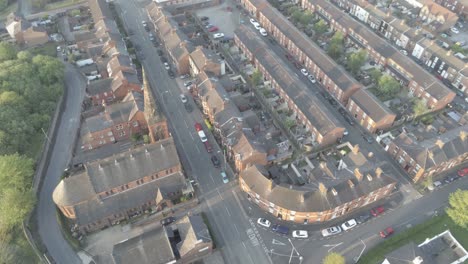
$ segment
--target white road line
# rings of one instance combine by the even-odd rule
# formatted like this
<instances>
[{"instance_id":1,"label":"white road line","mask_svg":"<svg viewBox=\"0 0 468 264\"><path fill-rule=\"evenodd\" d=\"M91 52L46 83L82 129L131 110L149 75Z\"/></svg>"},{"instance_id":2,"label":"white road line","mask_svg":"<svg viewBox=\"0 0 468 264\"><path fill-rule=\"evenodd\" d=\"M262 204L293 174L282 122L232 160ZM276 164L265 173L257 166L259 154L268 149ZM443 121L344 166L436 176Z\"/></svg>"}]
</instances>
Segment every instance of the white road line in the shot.
<instances>
[{"instance_id":1,"label":"white road line","mask_svg":"<svg viewBox=\"0 0 468 264\"><path fill-rule=\"evenodd\" d=\"M223 199L223 198L221 194L217 188L216 190L221 199L222 201Z\"/></svg>"},{"instance_id":2,"label":"white road line","mask_svg":"<svg viewBox=\"0 0 468 264\"><path fill-rule=\"evenodd\" d=\"M226 210L229 216L231 216L231 214L227 207L225 207Z\"/></svg>"},{"instance_id":3,"label":"white road line","mask_svg":"<svg viewBox=\"0 0 468 264\"><path fill-rule=\"evenodd\" d=\"M234 223L234 226L236 230L236 231L240 236L240 233L236 225ZM243 241L242 243L244 244ZM245 248L245 245L244 246Z\"/></svg>"},{"instance_id":4,"label":"white road line","mask_svg":"<svg viewBox=\"0 0 468 264\"><path fill-rule=\"evenodd\" d=\"M187 123L185 119L184 122L184 123L188 130L188 128L189 128Z\"/></svg>"},{"instance_id":5,"label":"white road line","mask_svg":"<svg viewBox=\"0 0 468 264\"><path fill-rule=\"evenodd\" d=\"M244 242L242 240L242 245L243 245L246 250L247 248Z\"/></svg>"},{"instance_id":6,"label":"white road line","mask_svg":"<svg viewBox=\"0 0 468 264\"><path fill-rule=\"evenodd\" d=\"M196 145L196 148L199 153L201 153L201 152L198 145Z\"/></svg>"},{"instance_id":7,"label":"white road line","mask_svg":"<svg viewBox=\"0 0 468 264\"><path fill-rule=\"evenodd\" d=\"M194 138L192 134L193 133L189 133L189 134L192 139L193 141L194 139Z\"/></svg>"}]
</instances>

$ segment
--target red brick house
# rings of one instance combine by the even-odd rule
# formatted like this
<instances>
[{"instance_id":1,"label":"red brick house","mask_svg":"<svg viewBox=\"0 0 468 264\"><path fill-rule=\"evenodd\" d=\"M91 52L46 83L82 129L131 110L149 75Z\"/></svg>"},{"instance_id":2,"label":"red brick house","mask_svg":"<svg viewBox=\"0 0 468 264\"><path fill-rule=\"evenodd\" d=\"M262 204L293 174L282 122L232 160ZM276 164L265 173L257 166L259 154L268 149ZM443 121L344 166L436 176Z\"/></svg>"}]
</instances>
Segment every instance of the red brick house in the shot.
<instances>
[{"instance_id":1,"label":"red brick house","mask_svg":"<svg viewBox=\"0 0 468 264\"><path fill-rule=\"evenodd\" d=\"M99 80L89 83L87 89L87 94L91 99L92 105L99 105L103 103L103 102L107 104L109 103L121 101L128 93L133 91L141 93L142 89L141 84L137 77L136 72L131 72L120 70L117 72L112 72L113 77L106 79Z\"/></svg>"}]
</instances>

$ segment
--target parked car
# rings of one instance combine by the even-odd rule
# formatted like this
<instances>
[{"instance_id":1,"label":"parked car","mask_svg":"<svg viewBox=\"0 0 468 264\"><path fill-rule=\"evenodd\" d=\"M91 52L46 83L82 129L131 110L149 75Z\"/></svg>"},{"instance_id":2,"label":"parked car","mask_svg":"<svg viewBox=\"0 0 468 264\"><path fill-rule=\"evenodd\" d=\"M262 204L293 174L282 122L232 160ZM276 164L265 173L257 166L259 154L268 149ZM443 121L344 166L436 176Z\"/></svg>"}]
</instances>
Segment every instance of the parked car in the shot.
<instances>
[{"instance_id":1,"label":"parked car","mask_svg":"<svg viewBox=\"0 0 468 264\"><path fill-rule=\"evenodd\" d=\"M295 238L308 238L308 232L305 230L295 230L292 232L292 236Z\"/></svg>"},{"instance_id":2,"label":"parked car","mask_svg":"<svg viewBox=\"0 0 468 264\"><path fill-rule=\"evenodd\" d=\"M275 232L280 233L278 234L288 235L289 233L289 228L285 226L277 224L276 224L272 226L272 230Z\"/></svg>"},{"instance_id":3,"label":"parked car","mask_svg":"<svg viewBox=\"0 0 468 264\"><path fill-rule=\"evenodd\" d=\"M176 220L175 217L171 217L173 216L165 218L161 220L160 221L161 225L166 226L172 223Z\"/></svg>"},{"instance_id":4,"label":"parked car","mask_svg":"<svg viewBox=\"0 0 468 264\"><path fill-rule=\"evenodd\" d=\"M308 76L309 75L308 71L304 68L303 68L300 70L301 72L304 76Z\"/></svg>"},{"instance_id":5,"label":"parked car","mask_svg":"<svg viewBox=\"0 0 468 264\"><path fill-rule=\"evenodd\" d=\"M167 63L169 62L164 62L164 66L166 70L169 70L170 68L169 64Z\"/></svg>"},{"instance_id":6,"label":"parked car","mask_svg":"<svg viewBox=\"0 0 468 264\"><path fill-rule=\"evenodd\" d=\"M163 55L163 51L158 49L157 52L158 55L161 56Z\"/></svg>"},{"instance_id":7,"label":"parked car","mask_svg":"<svg viewBox=\"0 0 468 264\"><path fill-rule=\"evenodd\" d=\"M216 155L213 155L211 158L211 160L213 164L216 168L219 168L221 164L219 159L218 159Z\"/></svg>"},{"instance_id":8,"label":"parked car","mask_svg":"<svg viewBox=\"0 0 468 264\"><path fill-rule=\"evenodd\" d=\"M183 93L182 95L181 93L180 98L182 102L183 104L184 102L184 104L188 102L188 101L185 95Z\"/></svg>"},{"instance_id":9,"label":"parked car","mask_svg":"<svg viewBox=\"0 0 468 264\"><path fill-rule=\"evenodd\" d=\"M261 28L260 24L254 24L254 26L256 30L260 30Z\"/></svg>"},{"instance_id":10,"label":"parked car","mask_svg":"<svg viewBox=\"0 0 468 264\"><path fill-rule=\"evenodd\" d=\"M201 22L202 21L206 21L209 20L209 17L205 16L204 16L200 17Z\"/></svg>"},{"instance_id":11,"label":"parked car","mask_svg":"<svg viewBox=\"0 0 468 264\"><path fill-rule=\"evenodd\" d=\"M200 131L204 130L203 129L202 125L199 123L195 123L195 128L197 132Z\"/></svg>"},{"instance_id":12,"label":"parked car","mask_svg":"<svg viewBox=\"0 0 468 264\"><path fill-rule=\"evenodd\" d=\"M344 117L347 122L352 126L354 126L354 121L350 116L346 115Z\"/></svg>"},{"instance_id":13,"label":"parked car","mask_svg":"<svg viewBox=\"0 0 468 264\"><path fill-rule=\"evenodd\" d=\"M313 77L310 73L307 77L311 83L316 83L316 79L314 77L314 75Z\"/></svg>"},{"instance_id":14,"label":"parked car","mask_svg":"<svg viewBox=\"0 0 468 264\"><path fill-rule=\"evenodd\" d=\"M361 215L356 218L356 220L358 224L361 224L367 221L371 218L371 215L368 213Z\"/></svg>"},{"instance_id":15,"label":"parked car","mask_svg":"<svg viewBox=\"0 0 468 264\"><path fill-rule=\"evenodd\" d=\"M367 134L362 134L362 136L366 141L367 143L372 144L374 142L374 138L371 136Z\"/></svg>"},{"instance_id":16,"label":"parked car","mask_svg":"<svg viewBox=\"0 0 468 264\"><path fill-rule=\"evenodd\" d=\"M214 25L210 23L205 26L206 29L211 29L209 28L214 27Z\"/></svg>"},{"instance_id":17,"label":"parked car","mask_svg":"<svg viewBox=\"0 0 468 264\"><path fill-rule=\"evenodd\" d=\"M331 236L334 235L341 233L341 228L338 226L334 226L326 229L324 229L320 232L322 232L322 236L325 237Z\"/></svg>"},{"instance_id":18,"label":"parked car","mask_svg":"<svg viewBox=\"0 0 468 264\"><path fill-rule=\"evenodd\" d=\"M220 29L216 26L214 26L208 29L209 32L214 32L219 30Z\"/></svg>"},{"instance_id":19,"label":"parked car","mask_svg":"<svg viewBox=\"0 0 468 264\"><path fill-rule=\"evenodd\" d=\"M393 234L394 232L393 228L392 227L388 227L382 231L379 232L381 233L379 233L382 238L385 238Z\"/></svg>"},{"instance_id":20,"label":"parked car","mask_svg":"<svg viewBox=\"0 0 468 264\"><path fill-rule=\"evenodd\" d=\"M180 78L181 79L185 79L191 76L188 74L183 74L185 75L181 75Z\"/></svg>"},{"instance_id":21,"label":"parked car","mask_svg":"<svg viewBox=\"0 0 468 264\"><path fill-rule=\"evenodd\" d=\"M222 33L215 33L214 35L213 33L213 38L216 39L223 38L224 36L224 34Z\"/></svg>"},{"instance_id":22,"label":"parked car","mask_svg":"<svg viewBox=\"0 0 468 264\"><path fill-rule=\"evenodd\" d=\"M203 142L207 142L208 140L203 130L199 130L201 131L198 131L198 135L199 135L201 141Z\"/></svg>"},{"instance_id":23,"label":"parked car","mask_svg":"<svg viewBox=\"0 0 468 264\"><path fill-rule=\"evenodd\" d=\"M193 111L193 108L191 104L187 103L188 104L184 104L184 106L187 112L190 113Z\"/></svg>"},{"instance_id":24,"label":"parked car","mask_svg":"<svg viewBox=\"0 0 468 264\"><path fill-rule=\"evenodd\" d=\"M184 86L187 87L192 85L194 83L191 81L186 81L185 83L184 81Z\"/></svg>"},{"instance_id":25,"label":"parked car","mask_svg":"<svg viewBox=\"0 0 468 264\"><path fill-rule=\"evenodd\" d=\"M453 27L449 30L452 30L450 31L456 34L459 34L460 33L458 29L454 27Z\"/></svg>"},{"instance_id":26,"label":"parked car","mask_svg":"<svg viewBox=\"0 0 468 264\"><path fill-rule=\"evenodd\" d=\"M226 173L224 171L220 171L222 172L220 173L223 181L224 184L225 182L225 184L229 182L229 180Z\"/></svg>"},{"instance_id":27,"label":"parked car","mask_svg":"<svg viewBox=\"0 0 468 264\"><path fill-rule=\"evenodd\" d=\"M208 142L210 141L206 141L205 143L204 141L204 145L207 152L210 153L212 152L212 147L210 143Z\"/></svg>"},{"instance_id":28,"label":"parked car","mask_svg":"<svg viewBox=\"0 0 468 264\"><path fill-rule=\"evenodd\" d=\"M259 25L259 24L255 19L251 18L250 19L250 23L253 25L257 25L255 24Z\"/></svg>"},{"instance_id":29,"label":"parked car","mask_svg":"<svg viewBox=\"0 0 468 264\"><path fill-rule=\"evenodd\" d=\"M452 182L456 180L458 176L449 176L445 178L444 180L445 184L446 182L447 184Z\"/></svg>"},{"instance_id":30,"label":"parked car","mask_svg":"<svg viewBox=\"0 0 468 264\"><path fill-rule=\"evenodd\" d=\"M271 226L271 222L266 219L262 218L258 218L257 223L258 224L264 227L269 228Z\"/></svg>"},{"instance_id":31,"label":"parked car","mask_svg":"<svg viewBox=\"0 0 468 264\"><path fill-rule=\"evenodd\" d=\"M458 170L457 175L461 177L463 177L467 175L468 175L468 167L466 168L464 168L460 170Z\"/></svg>"},{"instance_id":32,"label":"parked car","mask_svg":"<svg viewBox=\"0 0 468 264\"><path fill-rule=\"evenodd\" d=\"M383 206L379 206L377 207L376 207L370 210L370 213L375 217L381 214L385 211L385 208Z\"/></svg>"},{"instance_id":33,"label":"parked car","mask_svg":"<svg viewBox=\"0 0 468 264\"><path fill-rule=\"evenodd\" d=\"M351 219L347 221L341 225L341 226L344 232L345 231L346 231L355 227L356 225L357 227L357 223L355 219Z\"/></svg>"},{"instance_id":34,"label":"parked car","mask_svg":"<svg viewBox=\"0 0 468 264\"><path fill-rule=\"evenodd\" d=\"M268 35L266 30L264 28L260 28L259 31L262 36L267 36Z\"/></svg>"},{"instance_id":35,"label":"parked car","mask_svg":"<svg viewBox=\"0 0 468 264\"><path fill-rule=\"evenodd\" d=\"M142 25L145 26L147 26L147 22L146 21L142 21Z\"/></svg>"}]
</instances>

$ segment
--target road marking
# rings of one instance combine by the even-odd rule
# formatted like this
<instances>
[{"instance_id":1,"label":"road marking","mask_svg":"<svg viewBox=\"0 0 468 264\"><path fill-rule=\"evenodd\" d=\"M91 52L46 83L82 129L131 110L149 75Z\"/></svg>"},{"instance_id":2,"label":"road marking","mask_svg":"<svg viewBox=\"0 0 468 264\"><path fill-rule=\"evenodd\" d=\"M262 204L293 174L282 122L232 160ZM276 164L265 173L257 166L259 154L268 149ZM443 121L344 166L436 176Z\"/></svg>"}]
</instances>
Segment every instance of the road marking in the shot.
<instances>
[{"instance_id":1,"label":"road marking","mask_svg":"<svg viewBox=\"0 0 468 264\"><path fill-rule=\"evenodd\" d=\"M344 243L342 241L341 243L330 245L326 244L328 245L322 245L325 247L330 247L332 248L328 249L328 252L332 251L333 249L342 244Z\"/></svg>"},{"instance_id":2,"label":"road marking","mask_svg":"<svg viewBox=\"0 0 468 264\"><path fill-rule=\"evenodd\" d=\"M236 225L234 223L234 226L236 230L236 231L240 236L240 233ZM244 244L244 246L245 246L245 245Z\"/></svg>"},{"instance_id":3,"label":"road marking","mask_svg":"<svg viewBox=\"0 0 468 264\"><path fill-rule=\"evenodd\" d=\"M219 189L216 189L217 192L221 199L222 201L223 199L223 198L220 192L219 193Z\"/></svg>"},{"instance_id":4,"label":"road marking","mask_svg":"<svg viewBox=\"0 0 468 264\"><path fill-rule=\"evenodd\" d=\"M231 216L231 214L226 206L225 208L229 216Z\"/></svg>"},{"instance_id":5,"label":"road marking","mask_svg":"<svg viewBox=\"0 0 468 264\"><path fill-rule=\"evenodd\" d=\"M285 246L286 244L278 240L274 239L272 240L272 244L276 245L280 245Z\"/></svg>"},{"instance_id":6,"label":"road marking","mask_svg":"<svg viewBox=\"0 0 468 264\"><path fill-rule=\"evenodd\" d=\"M196 145L196 150L197 148L198 153L202 153L201 152L198 145Z\"/></svg>"},{"instance_id":7,"label":"road marking","mask_svg":"<svg viewBox=\"0 0 468 264\"><path fill-rule=\"evenodd\" d=\"M246 250L247 248L244 242L242 240L242 245L243 245Z\"/></svg>"},{"instance_id":8,"label":"road marking","mask_svg":"<svg viewBox=\"0 0 468 264\"><path fill-rule=\"evenodd\" d=\"M250 228L246 230L247 236L249 237L250 241L251 242L253 246L258 246L259 244L258 238L257 237L254 231L252 231L254 230Z\"/></svg>"},{"instance_id":9,"label":"road marking","mask_svg":"<svg viewBox=\"0 0 468 264\"><path fill-rule=\"evenodd\" d=\"M192 139L193 141L194 139L194 138L192 134L193 133L189 133L189 134Z\"/></svg>"},{"instance_id":10,"label":"road marking","mask_svg":"<svg viewBox=\"0 0 468 264\"><path fill-rule=\"evenodd\" d=\"M189 128L187 123L185 119L184 122L184 123L188 130L188 128Z\"/></svg>"}]
</instances>

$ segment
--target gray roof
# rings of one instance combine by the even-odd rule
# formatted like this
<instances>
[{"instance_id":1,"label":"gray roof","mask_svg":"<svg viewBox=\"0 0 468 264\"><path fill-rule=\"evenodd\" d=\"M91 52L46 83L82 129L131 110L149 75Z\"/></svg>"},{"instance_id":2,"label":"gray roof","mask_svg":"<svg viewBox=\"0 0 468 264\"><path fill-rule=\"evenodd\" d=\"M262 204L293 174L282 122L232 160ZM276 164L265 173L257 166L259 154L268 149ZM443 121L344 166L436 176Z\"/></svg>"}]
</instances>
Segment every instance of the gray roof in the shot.
<instances>
[{"instance_id":1,"label":"gray roof","mask_svg":"<svg viewBox=\"0 0 468 264\"><path fill-rule=\"evenodd\" d=\"M385 255L385 257L389 264L414 264L413 260L418 256L423 258L423 263L426 264L436 264L430 260L432 259L424 253L414 242L411 242Z\"/></svg>"},{"instance_id":2,"label":"gray roof","mask_svg":"<svg viewBox=\"0 0 468 264\"><path fill-rule=\"evenodd\" d=\"M144 101L143 94L135 91L130 91L121 103L112 104L106 107L106 113L115 124L131 121L134 116L137 112L144 112Z\"/></svg>"},{"instance_id":3,"label":"gray roof","mask_svg":"<svg viewBox=\"0 0 468 264\"><path fill-rule=\"evenodd\" d=\"M176 222L177 229L178 229L181 240L177 245L177 248L181 257L182 257L192 250L199 241L207 243L212 242L211 237L207 227L203 221L202 217L198 215L194 215L192 216L186 216Z\"/></svg>"},{"instance_id":4,"label":"gray roof","mask_svg":"<svg viewBox=\"0 0 468 264\"><path fill-rule=\"evenodd\" d=\"M284 16L277 10L268 4L262 9L261 13L288 38L301 50L310 58L314 61L314 62L329 78L335 82L339 89L346 91L355 87L361 87L361 85L344 70L341 69L335 61L331 58L318 46L298 29Z\"/></svg>"},{"instance_id":5,"label":"gray roof","mask_svg":"<svg viewBox=\"0 0 468 264\"><path fill-rule=\"evenodd\" d=\"M438 79L422 68L409 57L404 55L386 41L361 23L353 19L347 14L326 0L310 0L314 6L318 6L330 14L335 21L342 26L349 32L351 30L362 37L364 40L364 45L368 45L388 60L391 60L405 71L405 75L409 75L410 80L413 80L425 89L430 95L439 100L450 94L455 93L442 84ZM390 62L388 65L396 70L401 71L393 67L392 67Z\"/></svg>"},{"instance_id":6,"label":"gray roof","mask_svg":"<svg viewBox=\"0 0 468 264\"><path fill-rule=\"evenodd\" d=\"M140 235L123 241L113 246L112 255L114 264L127 264L131 263L136 264L165 264L176 259L166 232L164 228L158 228L148 231L147 231Z\"/></svg>"},{"instance_id":7,"label":"gray roof","mask_svg":"<svg viewBox=\"0 0 468 264\"><path fill-rule=\"evenodd\" d=\"M424 169L428 169L442 163L458 157L468 152L468 140L466 135L468 132L468 125L466 125L447 132L441 135L436 138L420 141L413 140L409 135L404 132L399 135L393 142L395 144L401 149L403 150L419 164ZM438 142L442 143L443 147L440 147ZM464 138L460 135L464 133Z\"/></svg>"},{"instance_id":8,"label":"gray roof","mask_svg":"<svg viewBox=\"0 0 468 264\"><path fill-rule=\"evenodd\" d=\"M110 78L106 78L108 79L102 79L95 81L92 82L88 85L87 90L89 95L92 96L103 93L103 92L110 91L111 89L111 84L113 80Z\"/></svg>"},{"instance_id":9,"label":"gray roof","mask_svg":"<svg viewBox=\"0 0 468 264\"><path fill-rule=\"evenodd\" d=\"M236 32L237 36L254 55L256 60L260 63L288 96L296 104L299 109L307 118L316 129L323 135L325 135L341 125L341 123L331 114L327 110L323 103L317 99L315 94L301 81L296 76L284 63L283 61L279 59L275 53L268 49L264 42L250 29L242 25Z\"/></svg>"},{"instance_id":10,"label":"gray roof","mask_svg":"<svg viewBox=\"0 0 468 264\"><path fill-rule=\"evenodd\" d=\"M261 173L264 170L262 166L256 165L248 168L240 173L240 177L250 189L264 199L282 208L298 212L321 212L329 210L346 203L359 198L381 188L395 183L395 180L388 176L382 175L378 178L374 176L371 182L365 175L361 181L357 181L354 175L350 171L343 169L338 173L343 175L334 175L340 179L331 180L326 184L327 190L327 194L322 194L316 186L318 183L317 181L314 186L310 185L304 186L297 186L278 184L267 178L266 174ZM325 170L319 167L313 172L317 178L323 178L323 175L317 175L321 173L325 174ZM330 188L334 188L338 194L334 195ZM351 181L354 186L350 186Z\"/></svg>"},{"instance_id":11,"label":"gray roof","mask_svg":"<svg viewBox=\"0 0 468 264\"><path fill-rule=\"evenodd\" d=\"M367 90L362 90L362 89L355 92L351 97L352 100L376 123L390 115L397 116L393 112L375 97L372 93Z\"/></svg>"},{"instance_id":12,"label":"gray roof","mask_svg":"<svg viewBox=\"0 0 468 264\"><path fill-rule=\"evenodd\" d=\"M172 138L168 138L159 142L139 147L110 157L85 164L86 170L71 176L62 180L54 191L54 201L59 205L67 206L76 204L82 201L87 200L93 195L124 185L128 183L167 169L180 165L180 163L174 142Z\"/></svg>"},{"instance_id":13,"label":"gray roof","mask_svg":"<svg viewBox=\"0 0 468 264\"><path fill-rule=\"evenodd\" d=\"M110 10L108 5L105 0L89 0L89 7L91 11L91 14L95 23L102 19L107 18L112 18L112 14Z\"/></svg>"}]
</instances>

